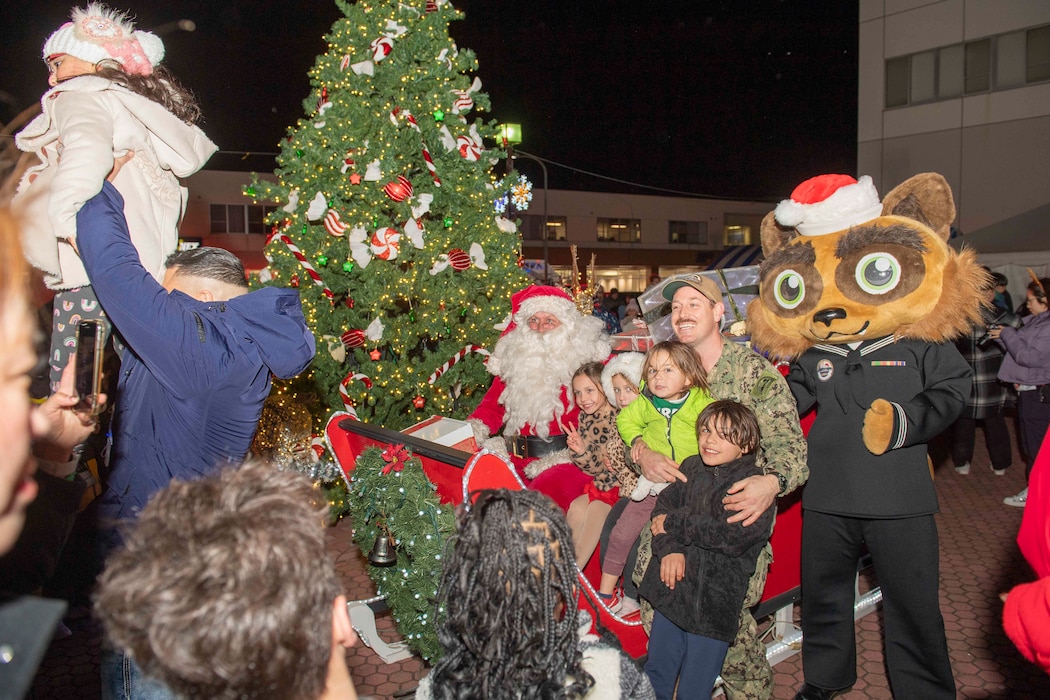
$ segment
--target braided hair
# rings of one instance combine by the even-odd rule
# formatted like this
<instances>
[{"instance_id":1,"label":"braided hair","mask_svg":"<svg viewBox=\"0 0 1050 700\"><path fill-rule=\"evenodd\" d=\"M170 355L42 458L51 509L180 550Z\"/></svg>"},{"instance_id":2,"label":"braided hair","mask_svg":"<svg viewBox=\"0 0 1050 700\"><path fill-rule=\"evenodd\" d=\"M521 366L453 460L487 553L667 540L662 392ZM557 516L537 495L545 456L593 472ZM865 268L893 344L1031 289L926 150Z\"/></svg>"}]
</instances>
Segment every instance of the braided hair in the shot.
<instances>
[{"instance_id":1,"label":"braided hair","mask_svg":"<svg viewBox=\"0 0 1050 700\"><path fill-rule=\"evenodd\" d=\"M572 536L562 513L548 497L535 491L482 490L471 507L461 512L457 536L450 543L452 550L446 558L439 598L444 613L437 626L443 654L430 675L435 698L449 699L500 698L533 699L582 698L595 682L583 668L577 641L576 569L572 555Z\"/></svg>"}]
</instances>

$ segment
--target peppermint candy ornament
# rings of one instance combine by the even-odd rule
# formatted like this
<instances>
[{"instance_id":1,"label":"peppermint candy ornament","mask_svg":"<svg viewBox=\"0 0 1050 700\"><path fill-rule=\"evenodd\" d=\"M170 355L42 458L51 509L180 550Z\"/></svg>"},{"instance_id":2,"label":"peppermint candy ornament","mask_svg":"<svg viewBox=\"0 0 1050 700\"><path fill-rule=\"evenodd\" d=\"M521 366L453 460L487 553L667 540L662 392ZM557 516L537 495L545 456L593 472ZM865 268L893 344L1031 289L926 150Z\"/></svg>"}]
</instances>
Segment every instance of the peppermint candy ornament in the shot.
<instances>
[{"instance_id":1,"label":"peppermint candy ornament","mask_svg":"<svg viewBox=\"0 0 1050 700\"><path fill-rule=\"evenodd\" d=\"M379 259L391 261L397 258L399 247L400 232L396 229L389 227L384 227L377 230L373 235L371 241L371 248L374 255Z\"/></svg>"},{"instance_id":2,"label":"peppermint candy ornament","mask_svg":"<svg viewBox=\"0 0 1050 700\"><path fill-rule=\"evenodd\" d=\"M448 263L455 271L463 271L467 269L471 266L471 260L469 255L461 249L455 248L457 249L451 249L448 254Z\"/></svg>"},{"instance_id":3,"label":"peppermint candy ornament","mask_svg":"<svg viewBox=\"0 0 1050 700\"><path fill-rule=\"evenodd\" d=\"M459 153L465 159L469 161L476 161L480 158L481 148L468 136L459 136L456 141Z\"/></svg>"},{"instance_id":4,"label":"peppermint candy ornament","mask_svg":"<svg viewBox=\"0 0 1050 700\"><path fill-rule=\"evenodd\" d=\"M375 62L379 62L386 58L392 51L393 43L392 39L384 36L373 40L370 44L373 53L372 57Z\"/></svg>"},{"instance_id":5,"label":"peppermint candy ornament","mask_svg":"<svg viewBox=\"0 0 1050 700\"><path fill-rule=\"evenodd\" d=\"M397 180L392 182L387 183L384 187L384 191L389 198L396 202L401 202L413 195L413 188L409 180L402 175L398 175Z\"/></svg>"},{"instance_id":6,"label":"peppermint candy ornament","mask_svg":"<svg viewBox=\"0 0 1050 700\"><path fill-rule=\"evenodd\" d=\"M342 222L339 213L334 210L329 210L324 219L324 226L330 235L338 237L345 235L347 228L346 224Z\"/></svg>"}]
</instances>

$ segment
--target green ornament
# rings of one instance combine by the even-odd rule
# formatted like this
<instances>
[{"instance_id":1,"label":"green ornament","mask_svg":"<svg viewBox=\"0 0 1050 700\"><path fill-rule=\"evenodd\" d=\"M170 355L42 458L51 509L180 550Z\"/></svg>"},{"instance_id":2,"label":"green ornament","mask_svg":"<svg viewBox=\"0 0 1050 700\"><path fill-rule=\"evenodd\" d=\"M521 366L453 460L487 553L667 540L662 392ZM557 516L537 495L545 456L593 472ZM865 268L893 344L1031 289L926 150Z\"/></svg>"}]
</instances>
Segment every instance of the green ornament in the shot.
<instances>
[{"instance_id":1,"label":"green ornament","mask_svg":"<svg viewBox=\"0 0 1050 700\"><path fill-rule=\"evenodd\" d=\"M302 232L304 235L307 234L308 230L308 228L307 224L304 224L302 227Z\"/></svg>"},{"instance_id":2,"label":"green ornament","mask_svg":"<svg viewBox=\"0 0 1050 700\"><path fill-rule=\"evenodd\" d=\"M305 152L301 149L296 149L295 153L298 158L302 158Z\"/></svg>"},{"instance_id":3,"label":"green ornament","mask_svg":"<svg viewBox=\"0 0 1050 700\"><path fill-rule=\"evenodd\" d=\"M461 318L465 318L465 317L467 313L467 309L465 308L461 310L460 314Z\"/></svg>"},{"instance_id":4,"label":"green ornament","mask_svg":"<svg viewBox=\"0 0 1050 700\"><path fill-rule=\"evenodd\" d=\"M445 228L451 228L453 224L453 219L450 217L445 217L443 220L443 224Z\"/></svg>"},{"instance_id":5,"label":"green ornament","mask_svg":"<svg viewBox=\"0 0 1050 700\"><path fill-rule=\"evenodd\" d=\"M249 186L245 188L245 193L249 196L253 197L256 195L256 191L254 187L250 185Z\"/></svg>"},{"instance_id":6,"label":"green ornament","mask_svg":"<svg viewBox=\"0 0 1050 700\"><path fill-rule=\"evenodd\" d=\"M351 261L347 261L342 264L342 269L346 272L352 272L354 268L354 263Z\"/></svg>"},{"instance_id":7,"label":"green ornament","mask_svg":"<svg viewBox=\"0 0 1050 700\"><path fill-rule=\"evenodd\" d=\"M409 317L411 322L415 322L416 319L415 316L414 312L410 312L410 313Z\"/></svg>"},{"instance_id":8,"label":"green ornament","mask_svg":"<svg viewBox=\"0 0 1050 700\"><path fill-rule=\"evenodd\" d=\"M445 113L439 109L434 111L433 115L436 122L444 122Z\"/></svg>"},{"instance_id":9,"label":"green ornament","mask_svg":"<svg viewBox=\"0 0 1050 700\"><path fill-rule=\"evenodd\" d=\"M327 265L329 261L328 256L324 255L319 255L316 259L317 264L322 267Z\"/></svg>"}]
</instances>

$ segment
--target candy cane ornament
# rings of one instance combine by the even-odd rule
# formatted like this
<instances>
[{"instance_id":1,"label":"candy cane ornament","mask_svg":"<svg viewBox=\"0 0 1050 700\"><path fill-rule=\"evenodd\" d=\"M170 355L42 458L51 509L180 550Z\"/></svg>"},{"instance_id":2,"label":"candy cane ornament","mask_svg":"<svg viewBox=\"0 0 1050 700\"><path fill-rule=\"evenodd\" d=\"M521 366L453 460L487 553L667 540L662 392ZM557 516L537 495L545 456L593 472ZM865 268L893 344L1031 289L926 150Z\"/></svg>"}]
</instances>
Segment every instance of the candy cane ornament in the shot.
<instances>
[{"instance_id":1,"label":"candy cane ornament","mask_svg":"<svg viewBox=\"0 0 1050 700\"><path fill-rule=\"evenodd\" d=\"M425 142L421 140L422 154L425 164L436 186L441 186L441 180L436 171L432 156ZM421 131L417 121L412 113L407 110L402 111L400 107L395 107L390 113L390 120L396 125L398 116L403 114L406 120L412 128L421 133Z\"/></svg>"},{"instance_id":2,"label":"candy cane ornament","mask_svg":"<svg viewBox=\"0 0 1050 700\"><path fill-rule=\"evenodd\" d=\"M450 368L463 358L469 353L476 353L483 356L487 359L491 353L484 348L473 344L468 344L454 355L433 373L428 379L428 383L432 384L446 372Z\"/></svg>"},{"instance_id":3,"label":"candy cane ornament","mask_svg":"<svg viewBox=\"0 0 1050 700\"><path fill-rule=\"evenodd\" d=\"M340 382L339 393L342 401L347 411L357 418L357 413L348 392L348 386L352 381L360 380L366 389L371 389L373 385L372 380L367 376L361 373L350 373Z\"/></svg>"},{"instance_id":4,"label":"candy cane ornament","mask_svg":"<svg viewBox=\"0 0 1050 700\"><path fill-rule=\"evenodd\" d=\"M303 253L293 242L287 234L281 233L277 233L271 237L271 241L275 238L284 243L289 250L300 263L317 286L322 286L324 295L331 301L334 301L334 293L327 286L324 282L321 276L311 264Z\"/></svg>"}]
</instances>

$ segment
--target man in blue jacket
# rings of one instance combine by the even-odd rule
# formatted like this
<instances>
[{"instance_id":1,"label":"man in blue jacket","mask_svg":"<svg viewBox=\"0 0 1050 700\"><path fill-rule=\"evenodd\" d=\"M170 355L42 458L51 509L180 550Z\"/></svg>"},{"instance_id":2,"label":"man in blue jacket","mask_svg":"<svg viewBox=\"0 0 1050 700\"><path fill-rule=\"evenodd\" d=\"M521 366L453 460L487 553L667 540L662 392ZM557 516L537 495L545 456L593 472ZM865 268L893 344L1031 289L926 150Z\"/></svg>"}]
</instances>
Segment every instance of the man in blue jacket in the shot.
<instances>
[{"instance_id":1,"label":"man in blue jacket","mask_svg":"<svg viewBox=\"0 0 1050 700\"><path fill-rule=\"evenodd\" d=\"M315 355L314 337L306 325L297 291L272 287L249 292L241 263L230 252L210 247L175 253L167 261L163 287L145 270L130 239L120 193L107 181L101 192L83 206L77 216L78 248L99 300L127 346L122 363L115 404L111 474L99 509L104 551L120 544L116 523L135 518L151 496L175 479L192 479L245 459L274 375L284 379L302 373ZM126 674L135 672L128 659L116 659L115 681L124 684Z\"/></svg>"}]
</instances>

